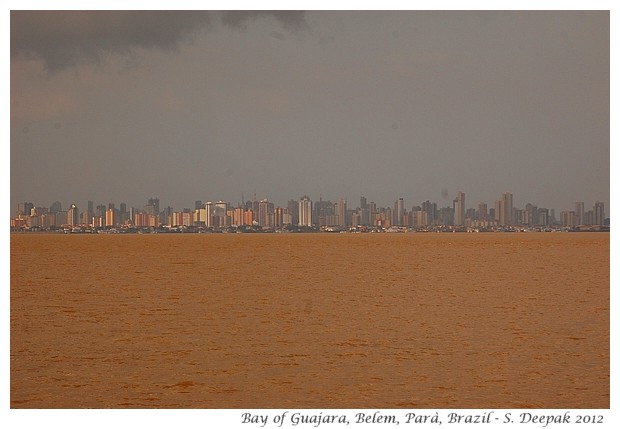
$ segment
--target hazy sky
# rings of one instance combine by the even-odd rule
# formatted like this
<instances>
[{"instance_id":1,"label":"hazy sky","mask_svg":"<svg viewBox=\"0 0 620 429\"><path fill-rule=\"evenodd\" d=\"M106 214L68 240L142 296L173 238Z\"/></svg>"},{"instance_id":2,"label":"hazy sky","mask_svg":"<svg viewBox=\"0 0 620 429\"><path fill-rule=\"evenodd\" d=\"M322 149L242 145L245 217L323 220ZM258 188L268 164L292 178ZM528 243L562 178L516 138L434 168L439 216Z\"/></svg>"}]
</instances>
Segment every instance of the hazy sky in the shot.
<instances>
[{"instance_id":1,"label":"hazy sky","mask_svg":"<svg viewBox=\"0 0 620 429\"><path fill-rule=\"evenodd\" d=\"M225 200L235 204L254 195L282 204L306 194L313 200L347 198L351 207L357 206L361 195L386 207L402 196L408 209L428 199L449 206L458 191L465 191L467 208L486 201L491 207L503 192L513 192L515 206L524 207L527 202L557 210L574 210L575 201L584 201L588 210L599 199L610 212L609 12L589 11L485 11L259 12L25 12L11 12L11 215L23 200L47 207L56 200L84 209L87 201L143 207L149 197L159 197L162 206L193 207L195 200Z\"/></svg>"}]
</instances>

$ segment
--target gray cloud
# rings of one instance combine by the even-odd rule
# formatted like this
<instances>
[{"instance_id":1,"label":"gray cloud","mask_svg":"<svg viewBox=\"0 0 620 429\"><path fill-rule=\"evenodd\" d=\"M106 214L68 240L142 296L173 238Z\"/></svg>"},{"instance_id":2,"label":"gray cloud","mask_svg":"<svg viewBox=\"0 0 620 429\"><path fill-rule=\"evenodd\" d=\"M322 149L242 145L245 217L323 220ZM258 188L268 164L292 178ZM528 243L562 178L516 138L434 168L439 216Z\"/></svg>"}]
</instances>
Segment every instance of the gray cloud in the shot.
<instances>
[{"instance_id":1,"label":"gray cloud","mask_svg":"<svg viewBox=\"0 0 620 429\"><path fill-rule=\"evenodd\" d=\"M127 54L137 47L146 48L175 49L180 42L189 40L199 29L209 27L215 15L225 25L233 28L244 29L247 22L262 16L273 18L289 31L294 31L304 27L304 13L299 11L240 11L216 13L205 11L11 11L11 58L23 55L43 58L49 72L53 72L86 61L99 61L104 53L113 52Z\"/></svg>"},{"instance_id":2,"label":"gray cloud","mask_svg":"<svg viewBox=\"0 0 620 429\"><path fill-rule=\"evenodd\" d=\"M222 22L226 25L238 28L243 28L247 22L260 17L271 17L278 21L284 28L290 31L300 30L306 26L304 11L231 11L229 12L224 12L222 16Z\"/></svg>"}]
</instances>

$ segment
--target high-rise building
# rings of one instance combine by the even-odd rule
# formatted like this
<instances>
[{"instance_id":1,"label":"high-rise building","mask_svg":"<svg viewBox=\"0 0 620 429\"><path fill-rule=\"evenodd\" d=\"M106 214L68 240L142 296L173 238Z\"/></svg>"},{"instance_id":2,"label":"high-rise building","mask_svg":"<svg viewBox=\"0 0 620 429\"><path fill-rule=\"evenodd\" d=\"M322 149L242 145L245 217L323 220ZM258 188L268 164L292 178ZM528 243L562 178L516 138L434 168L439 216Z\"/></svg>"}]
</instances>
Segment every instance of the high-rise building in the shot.
<instances>
[{"instance_id":1,"label":"high-rise building","mask_svg":"<svg viewBox=\"0 0 620 429\"><path fill-rule=\"evenodd\" d=\"M105 226L115 226L117 222L116 216L116 212L114 208L110 208L106 211L105 216Z\"/></svg>"},{"instance_id":2,"label":"high-rise building","mask_svg":"<svg viewBox=\"0 0 620 429\"><path fill-rule=\"evenodd\" d=\"M338 217L338 225L342 227L346 227L348 219L347 218L347 203L345 199L341 198L336 204L336 214Z\"/></svg>"},{"instance_id":3,"label":"high-rise building","mask_svg":"<svg viewBox=\"0 0 620 429\"><path fill-rule=\"evenodd\" d=\"M508 192L503 194L501 199L496 201L495 208L495 218L499 223L499 225L506 226L513 225L513 194Z\"/></svg>"},{"instance_id":4,"label":"high-rise building","mask_svg":"<svg viewBox=\"0 0 620 429\"><path fill-rule=\"evenodd\" d=\"M454 210L452 207L444 207L439 210L439 219L438 219L441 224L448 226L454 225L455 224L454 217L455 219Z\"/></svg>"},{"instance_id":5,"label":"high-rise building","mask_svg":"<svg viewBox=\"0 0 620 429\"><path fill-rule=\"evenodd\" d=\"M277 228L281 228L285 225L290 223L290 217L286 216L287 214L287 209L282 207L276 207L274 210L274 219L273 226Z\"/></svg>"},{"instance_id":6,"label":"high-rise building","mask_svg":"<svg viewBox=\"0 0 620 429\"><path fill-rule=\"evenodd\" d=\"M61 202L57 201L55 201L50 207L49 212L52 213L56 213L62 211L62 207Z\"/></svg>"},{"instance_id":7,"label":"high-rise building","mask_svg":"<svg viewBox=\"0 0 620 429\"><path fill-rule=\"evenodd\" d=\"M595 202L593 210L594 214L593 224L596 225L603 225L604 223L605 218L604 209L604 203L599 201Z\"/></svg>"},{"instance_id":8,"label":"high-rise building","mask_svg":"<svg viewBox=\"0 0 620 429\"><path fill-rule=\"evenodd\" d=\"M232 225L235 226L240 226L244 225L244 211L243 207L238 207L233 210L233 214ZM205 222L204 221L205 218L206 220L206 209L203 208L201 212L201 221Z\"/></svg>"},{"instance_id":9,"label":"high-rise building","mask_svg":"<svg viewBox=\"0 0 620 429\"><path fill-rule=\"evenodd\" d=\"M312 201L307 196L303 196L300 201L298 205L299 225L302 226L312 226Z\"/></svg>"},{"instance_id":10,"label":"high-rise building","mask_svg":"<svg viewBox=\"0 0 620 429\"><path fill-rule=\"evenodd\" d=\"M72 204L67 212L67 224L71 226L79 225L79 212L77 206L74 204Z\"/></svg>"},{"instance_id":11,"label":"high-rise building","mask_svg":"<svg viewBox=\"0 0 620 429\"><path fill-rule=\"evenodd\" d=\"M271 225L269 221L270 220L269 203L267 199L264 199L259 202L258 219L258 225L262 227L270 227Z\"/></svg>"},{"instance_id":12,"label":"high-rise building","mask_svg":"<svg viewBox=\"0 0 620 429\"><path fill-rule=\"evenodd\" d=\"M395 203L395 212L393 216L394 217L394 221L393 225L399 226L403 226L404 206L404 200L403 198L399 198Z\"/></svg>"},{"instance_id":13,"label":"high-rise building","mask_svg":"<svg viewBox=\"0 0 620 429\"><path fill-rule=\"evenodd\" d=\"M17 211L17 215L24 215L29 216L31 213L32 208L34 208L34 204L29 202L24 202L26 203L18 203Z\"/></svg>"},{"instance_id":14,"label":"high-rise building","mask_svg":"<svg viewBox=\"0 0 620 429\"><path fill-rule=\"evenodd\" d=\"M497 200L495 201L494 214L494 219L499 225L500 223L502 218L503 220L503 213L502 215L503 209L503 204L502 200Z\"/></svg>"},{"instance_id":15,"label":"high-rise building","mask_svg":"<svg viewBox=\"0 0 620 429\"><path fill-rule=\"evenodd\" d=\"M463 226L465 223L465 194L462 192L458 192L456 197L453 202L454 214L454 224L457 226Z\"/></svg>"},{"instance_id":16,"label":"high-rise building","mask_svg":"<svg viewBox=\"0 0 620 429\"><path fill-rule=\"evenodd\" d=\"M538 224L542 226L549 226L550 218L549 214L549 210L545 208L539 208L538 211Z\"/></svg>"},{"instance_id":17,"label":"high-rise building","mask_svg":"<svg viewBox=\"0 0 620 429\"><path fill-rule=\"evenodd\" d=\"M585 211L584 202L576 202L575 205L575 221L577 225L581 225L584 224L585 216Z\"/></svg>"},{"instance_id":18,"label":"high-rise building","mask_svg":"<svg viewBox=\"0 0 620 429\"><path fill-rule=\"evenodd\" d=\"M228 215L228 203L223 201L217 201L214 206L213 219L213 226L217 228L221 228L230 226L231 222Z\"/></svg>"},{"instance_id":19,"label":"high-rise building","mask_svg":"<svg viewBox=\"0 0 620 429\"><path fill-rule=\"evenodd\" d=\"M299 202L295 200L289 200L287 204L288 212L290 214L291 218L291 224L294 225L298 225L300 224L299 217Z\"/></svg>"},{"instance_id":20,"label":"high-rise building","mask_svg":"<svg viewBox=\"0 0 620 429\"><path fill-rule=\"evenodd\" d=\"M377 214L377 207L376 203L371 201L368 205L367 207L368 209L370 221L369 223L372 223L372 217L376 212Z\"/></svg>"},{"instance_id":21,"label":"high-rise building","mask_svg":"<svg viewBox=\"0 0 620 429\"><path fill-rule=\"evenodd\" d=\"M335 205L330 201L326 201L321 198L317 201L313 202L313 223L322 226L332 226L336 224L335 217Z\"/></svg>"},{"instance_id":22,"label":"high-rise building","mask_svg":"<svg viewBox=\"0 0 620 429\"><path fill-rule=\"evenodd\" d=\"M362 196L361 198L360 196L360 206L359 211L360 219L359 217L360 224L366 226L370 224L370 213L366 197Z\"/></svg>"},{"instance_id":23,"label":"high-rise building","mask_svg":"<svg viewBox=\"0 0 620 429\"><path fill-rule=\"evenodd\" d=\"M560 218L562 225L563 226L571 228L575 226L576 226L576 213L573 211L562 211L560 214Z\"/></svg>"},{"instance_id":24,"label":"high-rise building","mask_svg":"<svg viewBox=\"0 0 620 429\"><path fill-rule=\"evenodd\" d=\"M503 224L506 225L513 225L513 197L512 193L508 192L504 193L502 199L504 203L504 216L505 218Z\"/></svg>"},{"instance_id":25,"label":"high-rise building","mask_svg":"<svg viewBox=\"0 0 620 429\"><path fill-rule=\"evenodd\" d=\"M483 221L487 220L488 214L487 205L488 204L480 202L478 206L478 219L482 221Z\"/></svg>"},{"instance_id":26,"label":"high-rise building","mask_svg":"<svg viewBox=\"0 0 620 429\"><path fill-rule=\"evenodd\" d=\"M422 203L422 210L427 213L425 226L426 225L434 225L436 217L437 207L436 203L432 203L428 200Z\"/></svg>"}]
</instances>

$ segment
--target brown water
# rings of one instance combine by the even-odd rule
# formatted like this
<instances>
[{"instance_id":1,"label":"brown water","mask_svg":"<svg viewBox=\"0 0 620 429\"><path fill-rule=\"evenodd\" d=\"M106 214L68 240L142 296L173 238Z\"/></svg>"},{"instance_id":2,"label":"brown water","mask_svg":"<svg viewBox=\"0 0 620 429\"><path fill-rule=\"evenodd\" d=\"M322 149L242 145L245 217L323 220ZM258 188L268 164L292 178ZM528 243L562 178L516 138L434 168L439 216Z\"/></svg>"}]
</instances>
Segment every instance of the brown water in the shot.
<instances>
[{"instance_id":1,"label":"brown water","mask_svg":"<svg viewBox=\"0 0 620 429\"><path fill-rule=\"evenodd\" d=\"M610 408L610 254L609 233L445 234L334 234L104 235L11 235L11 407L16 408L140 408L145 407L258 408Z\"/></svg>"}]
</instances>

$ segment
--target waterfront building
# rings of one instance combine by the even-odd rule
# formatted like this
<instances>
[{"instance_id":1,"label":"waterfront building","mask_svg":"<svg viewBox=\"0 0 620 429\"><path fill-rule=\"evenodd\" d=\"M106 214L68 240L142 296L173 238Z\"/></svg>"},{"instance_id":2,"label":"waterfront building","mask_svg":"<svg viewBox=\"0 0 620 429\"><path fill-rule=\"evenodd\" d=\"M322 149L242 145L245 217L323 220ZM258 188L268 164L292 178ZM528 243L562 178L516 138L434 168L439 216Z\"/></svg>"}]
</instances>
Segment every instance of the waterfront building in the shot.
<instances>
[{"instance_id":1,"label":"waterfront building","mask_svg":"<svg viewBox=\"0 0 620 429\"><path fill-rule=\"evenodd\" d=\"M106 211L105 216L105 226L115 226L117 221L116 212L114 208L110 208Z\"/></svg>"},{"instance_id":2,"label":"waterfront building","mask_svg":"<svg viewBox=\"0 0 620 429\"><path fill-rule=\"evenodd\" d=\"M576 215L575 211L562 211L560 214L560 218L562 226L572 228L576 226Z\"/></svg>"},{"instance_id":3,"label":"waterfront building","mask_svg":"<svg viewBox=\"0 0 620 429\"><path fill-rule=\"evenodd\" d=\"M299 202L295 200L289 200L287 204L288 212L289 213L291 217L291 222L289 222L293 225L298 225L300 224L299 217Z\"/></svg>"},{"instance_id":4,"label":"waterfront building","mask_svg":"<svg viewBox=\"0 0 620 429\"><path fill-rule=\"evenodd\" d=\"M453 202L454 216L454 224L457 226L461 226L465 225L465 194L462 192L458 192L456 197Z\"/></svg>"},{"instance_id":5,"label":"waterfront building","mask_svg":"<svg viewBox=\"0 0 620 429\"><path fill-rule=\"evenodd\" d=\"M67 212L67 216L66 223L67 225L74 226L79 225L79 212L77 207L75 204L71 204L69 209Z\"/></svg>"},{"instance_id":6,"label":"waterfront building","mask_svg":"<svg viewBox=\"0 0 620 429\"><path fill-rule=\"evenodd\" d=\"M145 212L150 214L159 215L159 205L160 203L159 198L149 198L147 204L144 208Z\"/></svg>"},{"instance_id":7,"label":"waterfront building","mask_svg":"<svg viewBox=\"0 0 620 429\"><path fill-rule=\"evenodd\" d=\"M502 195L502 218L500 218L500 225L513 225L513 196L511 192L507 192Z\"/></svg>"},{"instance_id":8,"label":"waterfront building","mask_svg":"<svg viewBox=\"0 0 620 429\"><path fill-rule=\"evenodd\" d=\"M244 211L244 217L243 224L245 225L252 226L254 221L254 214L252 210L250 209Z\"/></svg>"},{"instance_id":9,"label":"waterfront building","mask_svg":"<svg viewBox=\"0 0 620 429\"><path fill-rule=\"evenodd\" d=\"M273 226L277 228L280 228L291 222L285 222L285 216L287 213L287 209L282 207L276 207L274 211L274 217Z\"/></svg>"},{"instance_id":10,"label":"waterfront building","mask_svg":"<svg viewBox=\"0 0 620 429\"><path fill-rule=\"evenodd\" d=\"M400 198L395 202L394 206L393 221L393 225L398 226L403 226L404 206L404 198Z\"/></svg>"},{"instance_id":11,"label":"waterfront building","mask_svg":"<svg viewBox=\"0 0 620 429\"><path fill-rule=\"evenodd\" d=\"M269 213L269 203L267 199L264 199L259 202L258 211L258 225L261 227L268 227L272 226L269 221L270 218Z\"/></svg>"},{"instance_id":12,"label":"waterfront building","mask_svg":"<svg viewBox=\"0 0 620 429\"><path fill-rule=\"evenodd\" d=\"M595 225L603 225L604 223L605 216L604 215L604 203L600 202L601 201L597 201L595 202L593 210L594 216L592 224Z\"/></svg>"},{"instance_id":13,"label":"waterfront building","mask_svg":"<svg viewBox=\"0 0 620 429\"><path fill-rule=\"evenodd\" d=\"M422 211L426 212L426 223L423 225L434 225L436 219L437 207L436 203L432 203L428 200L422 203Z\"/></svg>"},{"instance_id":14,"label":"waterfront building","mask_svg":"<svg viewBox=\"0 0 620 429\"><path fill-rule=\"evenodd\" d=\"M347 215L347 204L346 199L342 198L340 198L335 207L336 213L338 217L338 225L342 227L346 227L348 225L347 220L348 222Z\"/></svg>"},{"instance_id":15,"label":"waterfront building","mask_svg":"<svg viewBox=\"0 0 620 429\"><path fill-rule=\"evenodd\" d=\"M245 225L244 213L245 213L243 207L238 207L234 209L233 214L233 220L232 222L234 226L240 226ZM206 214L206 209L205 212Z\"/></svg>"},{"instance_id":16,"label":"waterfront building","mask_svg":"<svg viewBox=\"0 0 620 429\"><path fill-rule=\"evenodd\" d=\"M582 225L584 224L585 216L585 209L584 202L576 202L575 205L575 220L577 225Z\"/></svg>"},{"instance_id":17,"label":"waterfront building","mask_svg":"<svg viewBox=\"0 0 620 429\"><path fill-rule=\"evenodd\" d=\"M55 201L50 207L49 211L50 213L54 213L61 212L62 210L62 206L61 202L57 201ZM105 212L105 209L104 210Z\"/></svg>"},{"instance_id":18,"label":"waterfront building","mask_svg":"<svg viewBox=\"0 0 620 429\"><path fill-rule=\"evenodd\" d=\"M429 224L428 216L428 212L424 210L418 210L420 211L415 211L413 212L414 216L414 225L419 227L428 226Z\"/></svg>"},{"instance_id":19,"label":"waterfront building","mask_svg":"<svg viewBox=\"0 0 620 429\"><path fill-rule=\"evenodd\" d=\"M208 227L213 227L213 219L214 207L213 202L209 201L204 204L205 212L205 226Z\"/></svg>"},{"instance_id":20,"label":"waterfront building","mask_svg":"<svg viewBox=\"0 0 620 429\"><path fill-rule=\"evenodd\" d=\"M299 222L299 226L312 226L312 201L306 195L300 199L298 206Z\"/></svg>"}]
</instances>

